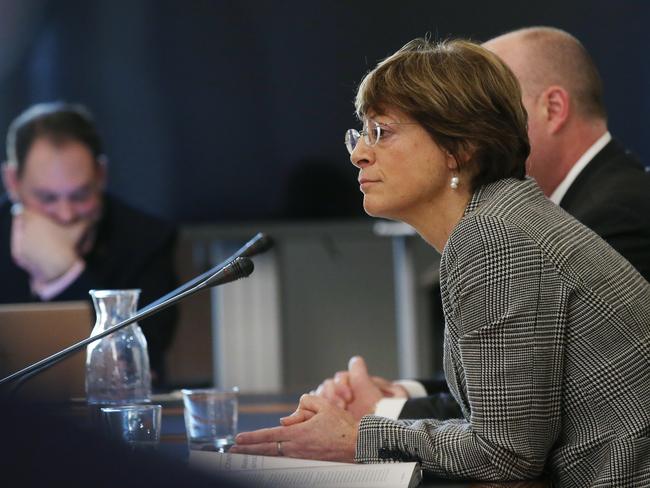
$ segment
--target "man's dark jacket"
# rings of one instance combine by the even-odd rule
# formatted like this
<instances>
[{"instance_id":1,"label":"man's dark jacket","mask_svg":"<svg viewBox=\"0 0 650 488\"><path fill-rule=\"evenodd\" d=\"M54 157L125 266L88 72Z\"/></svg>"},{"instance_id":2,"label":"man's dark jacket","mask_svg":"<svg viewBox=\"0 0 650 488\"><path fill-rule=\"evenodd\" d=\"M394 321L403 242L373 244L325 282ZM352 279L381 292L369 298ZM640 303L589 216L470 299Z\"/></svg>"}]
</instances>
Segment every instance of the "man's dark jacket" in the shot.
<instances>
[{"instance_id":1,"label":"man's dark jacket","mask_svg":"<svg viewBox=\"0 0 650 488\"><path fill-rule=\"evenodd\" d=\"M646 280L650 282L650 175L639 161L616 141L612 139L587 165L569 188L559 205L565 210L604 239L636 268Z\"/></svg>"}]
</instances>

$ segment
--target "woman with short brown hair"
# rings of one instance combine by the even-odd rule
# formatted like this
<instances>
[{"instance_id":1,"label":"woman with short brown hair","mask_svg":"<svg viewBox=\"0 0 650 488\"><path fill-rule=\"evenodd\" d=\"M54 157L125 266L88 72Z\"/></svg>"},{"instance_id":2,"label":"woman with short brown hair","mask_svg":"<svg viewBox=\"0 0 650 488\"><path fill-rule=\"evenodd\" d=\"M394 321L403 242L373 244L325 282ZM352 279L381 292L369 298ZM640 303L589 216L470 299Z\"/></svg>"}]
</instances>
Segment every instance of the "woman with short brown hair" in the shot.
<instances>
[{"instance_id":1,"label":"woman with short brown hair","mask_svg":"<svg viewBox=\"0 0 650 488\"><path fill-rule=\"evenodd\" d=\"M425 470L442 477L493 480L528 479L548 475L562 486L644 486L650 483L650 284L601 238L545 198L536 183L523 175L529 149L520 91L514 75L496 56L467 40L432 43L417 39L378 65L361 83L356 105L364 129L346 132L346 144L357 169L367 214L408 222L441 254L440 279L445 325L445 371L449 388L462 409L463 419L394 420L369 414L380 395L371 385L350 383L353 395L344 410L317 396L303 395L298 410L279 427L239 435L234 451L357 462L419 461Z\"/></svg>"}]
</instances>

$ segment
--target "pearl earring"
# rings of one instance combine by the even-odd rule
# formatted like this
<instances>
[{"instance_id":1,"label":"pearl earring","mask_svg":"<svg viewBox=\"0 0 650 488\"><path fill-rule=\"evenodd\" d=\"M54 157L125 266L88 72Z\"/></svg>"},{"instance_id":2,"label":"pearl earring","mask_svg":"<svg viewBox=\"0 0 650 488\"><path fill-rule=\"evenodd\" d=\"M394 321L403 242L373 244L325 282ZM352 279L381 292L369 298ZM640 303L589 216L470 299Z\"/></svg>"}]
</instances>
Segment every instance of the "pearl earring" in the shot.
<instances>
[{"instance_id":1,"label":"pearl earring","mask_svg":"<svg viewBox=\"0 0 650 488\"><path fill-rule=\"evenodd\" d=\"M459 182L459 178L458 176L454 176L451 178L450 187L455 190L458 188Z\"/></svg>"}]
</instances>

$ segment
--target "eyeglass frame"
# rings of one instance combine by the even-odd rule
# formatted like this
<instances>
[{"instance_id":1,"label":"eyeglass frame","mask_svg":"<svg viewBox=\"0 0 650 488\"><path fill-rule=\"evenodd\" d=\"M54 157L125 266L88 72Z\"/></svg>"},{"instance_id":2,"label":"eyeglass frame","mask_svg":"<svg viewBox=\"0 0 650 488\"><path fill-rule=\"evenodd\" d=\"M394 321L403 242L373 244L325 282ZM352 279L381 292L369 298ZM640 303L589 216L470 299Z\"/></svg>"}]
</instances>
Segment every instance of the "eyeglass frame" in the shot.
<instances>
[{"instance_id":1,"label":"eyeglass frame","mask_svg":"<svg viewBox=\"0 0 650 488\"><path fill-rule=\"evenodd\" d=\"M367 119L364 124L364 128L360 131L354 128L348 129L345 133L344 143L350 155L355 150L362 136L365 144L370 147L373 147L377 145L381 139L382 131L382 126L399 125L417 125L417 122L392 122L380 123L372 119ZM376 137L374 142L371 141L369 130L367 128L370 121L375 125L374 129L376 132ZM353 137L357 141L352 148L351 142Z\"/></svg>"}]
</instances>

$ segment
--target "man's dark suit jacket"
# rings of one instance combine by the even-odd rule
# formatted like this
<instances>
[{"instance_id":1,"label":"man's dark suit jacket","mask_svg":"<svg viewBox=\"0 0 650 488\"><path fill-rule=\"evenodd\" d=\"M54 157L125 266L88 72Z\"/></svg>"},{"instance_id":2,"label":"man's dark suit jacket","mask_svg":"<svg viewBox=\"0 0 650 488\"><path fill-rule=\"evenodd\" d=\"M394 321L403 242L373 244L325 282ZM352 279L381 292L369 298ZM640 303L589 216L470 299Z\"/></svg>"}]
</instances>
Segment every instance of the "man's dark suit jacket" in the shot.
<instances>
[{"instance_id":1,"label":"man's dark suit jacket","mask_svg":"<svg viewBox=\"0 0 650 488\"><path fill-rule=\"evenodd\" d=\"M604 239L636 268L646 280L650 282L650 175L639 161L616 141L612 140L589 162L570 187L560 203L561 207Z\"/></svg>"},{"instance_id":2,"label":"man's dark suit jacket","mask_svg":"<svg viewBox=\"0 0 650 488\"><path fill-rule=\"evenodd\" d=\"M61 301L90 299L89 289L117 289L140 288L141 292L138 304L142 307L175 288L177 281L174 270L174 255L176 232L172 226L132 208L113 197L107 195L104 200L103 215L98 225L96 239L92 250L85 256L86 270L66 289L52 300ZM40 298L31 292L28 273L14 263L10 249L11 215L11 202L4 200L0 204L0 303L39 302ZM164 352L171 342L178 312L172 308L139 323L147 339L151 366L158 375L163 377L157 383L158 387L164 377Z\"/></svg>"},{"instance_id":3,"label":"man's dark suit jacket","mask_svg":"<svg viewBox=\"0 0 650 488\"><path fill-rule=\"evenodd\" d=\"M650 282L650 175L639 161L616 141L612 140L590 161L569 188L559 205L565 210L604 239L636 268L646 280ZM433 380L420 380L430 396L408 400L400 413L400 418L452 418L461 416L460 408L449 394L444 377ZM434 312L439 312L435 322L442 320L439 283L432 292Z\"/></svg>"}]
</instances>

